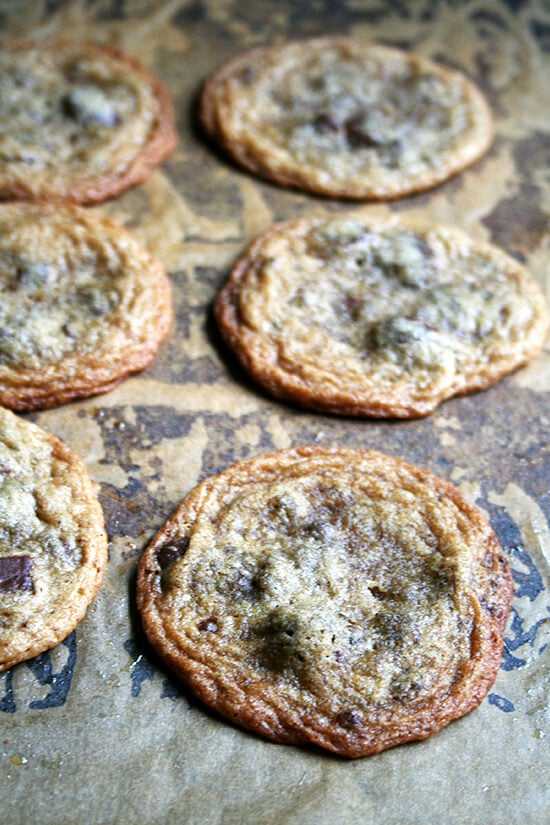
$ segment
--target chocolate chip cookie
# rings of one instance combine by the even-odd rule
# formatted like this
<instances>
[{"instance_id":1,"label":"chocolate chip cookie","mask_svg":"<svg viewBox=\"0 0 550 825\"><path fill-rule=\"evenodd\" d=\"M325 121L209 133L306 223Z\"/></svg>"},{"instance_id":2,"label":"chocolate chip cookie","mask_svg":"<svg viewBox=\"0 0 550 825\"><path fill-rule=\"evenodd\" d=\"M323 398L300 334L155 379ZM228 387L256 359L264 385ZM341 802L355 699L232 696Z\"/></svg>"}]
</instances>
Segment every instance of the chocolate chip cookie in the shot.
<instances>
[{"instance_id":1,"label":"chocolate chip cookie","mask_svg":"<svg viewBox=\"0 0 550 825\"><path fill-rule=\"evenodd\" d=\"M172 318L171 289L163 267L124 229L105 217L76 206L15 203L0 205L0 404L12 409L27 410L54 406L75 398L106 391L126 376L150 363L167 332Z\"/></svg>"},{"instance_id":2,"label":"chocolate chip cookie","mask_svg":"<svg viewBox=\"0 0 550 825\"><path fill-rule=\"evenodd\" d=\"M344 37L328 37L256 49L231 59L207 80L201 97L200 118L206 133L241 166L276 183L334 197L365 199L395 198L432 187L470 165L486 151L492 139L492 117L480 91L460 73L413 54Z\"/></svg>"},{"instance_id":3,"label":"chocolate chip cookie","mask_svg":"<svg viewBox=\"0 0 550 825\"><path fill-rule=\"evenodd\" d=\"M215 313L222 334L247 371L271 394L311 409L362 416L414 417L429 414L443 399L485 388L530 359L542 346L548 325L548 311L540 288L523 267L494 246L475 242L458 230L403 221L394 216L386 220L344 214L334 217L301 217L268 229L237 262L228 281L216 298Z\"/></svg>"},{"instance_id":4,"label":"chocolate chip cookie","mask_svg":"<svg viewBox=\"0 0 550 825\"><path fill-rule=\"evenodd\" d=\"M111 48L64 41L24 41L3 46L0 55L0 197L32 200L57 199L88 203L101 201L144 179L175 148L176 136L169 94L163 84L134 60Z\"/></svg>"},{"instance_id":5,"label":"chocolate chip cookie","mask_svg":"<svg viewBox=\"0 0 550 825\"><path fill-rule=\"evenodd\" d=\"M107 541L103 524L103 515L85 467L79 458L64 444L35 425L0 407L0 671L54 646L68 635L82 618L100 587L107 561Z\"/></svg>"},{"instance_id":6,"label":"chocolate chip cookie","mask_svg":"<svg viewBox=\"0 0 550 825\"><path fill-rule=\"evenodd\" d=\"M360 757L409 740L422 739L479 705L495 678L500 662L504 628L512 595L511 577L501 549L485 518L449 484L426 470L377 452L308 446L258 456L236 464L196 486L156 536L140 560L137 587L138 605L149 640L174 671L204 702L234 722L277 742L318 745L346 756Z\"/></svg>"}]
</instances>

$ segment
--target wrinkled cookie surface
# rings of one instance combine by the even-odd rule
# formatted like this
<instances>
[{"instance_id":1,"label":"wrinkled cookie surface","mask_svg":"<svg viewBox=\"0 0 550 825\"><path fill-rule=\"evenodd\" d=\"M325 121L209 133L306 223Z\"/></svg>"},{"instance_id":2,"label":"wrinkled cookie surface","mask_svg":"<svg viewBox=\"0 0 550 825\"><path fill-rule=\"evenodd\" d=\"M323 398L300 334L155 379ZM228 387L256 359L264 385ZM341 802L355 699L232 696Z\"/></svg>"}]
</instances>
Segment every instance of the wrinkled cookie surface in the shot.
<instances>
[{"instance_id":1,"label":"wrinkled cookie surface","mask_svg":"<svg viewBox=\"0 0 550 825\"><path fill-rule=\"evenodd\" d=\"M29 422L24 421L0 407L0 671L54 646L69 634L80 620L99 589L107 562L107 540L103 524L103 515L85 467L77 456L57 439Z\"/></svg>"},{"instance_id":2,"label":"wrinkled cookie surface","mask_svg":"<svg viewBox=\"0 0 550 825\"><path fill-rule=\"evenodd\" d=\"M434 186L474 162L488 149L492 136L492 118L480 91L459 72L406 52L340 37L314 39L252 50L229 61L210 77L203 88L200 115L205 131L230 154L232 158L250 170L276 182L335 197L382 199L397 197Z\"/></svg>"},{"instance_id":3,"label":"wrinkled cookie surface","mask_svg":"<svg viewBox=\"0 0 550 825\"><path fill-rule=\"evenodd\" d=\"M151 361L168 330L172 315L170 286L162 266L125 230L106 218L75 206L20 204L7 204L0 207L0 403L7 407L20 410L54 406L72 398L89 395L109 389L130 373L143 368Z\"/></svg>"},{"instance_id":4,"label":"wrinkled cookie surface","mask_svg":"<svg viewBox=\"0 0 550 825\"><path fill-rule=\"evenodd\" d=\"M496 538L481 513L467 503L451 485L422 469L377 452L304 447L259 456L236 464L194 488L143 555L138 573L138 603L149 639L171 667L201 699L228 718L277 742L313 743L348 756L363 756L411 739L424 738L479 704L494 679L500 662L504 626L511 599L511 577Z\"/></svg>"},{"instance_id":5,"label":"wrinkled cookie surface","mask_svg":"<svg viewBox=\"0 0 550 825\"><path fill-rule=\"evenodd\" d=\"M164 86L135 61L112 49L65 41L17 43L3 47L0 57L0 196L29 199L60 198L75 202L95 202L103 200L144 179L174 148L176 138L170 101Z\"/></svg>"},{"instance_id":6,"label":"wrinkled cookie surface","mask_svg":"<svg viewBox=\"0 0 550 825\"><path fill-rule=\"evenodd\" d=\"M344 214L337 217L301 217L268 229L238 261L216 301L216 317L223 336L245 368L270 393L308 408L352 415L411 417L431 413L444 398L485 388L530 359L543 345L549 318L542 290L520 264L493 246L475 242L459 230L402 221L397 216L384 220Z\"/></svg>"}]
</instances>

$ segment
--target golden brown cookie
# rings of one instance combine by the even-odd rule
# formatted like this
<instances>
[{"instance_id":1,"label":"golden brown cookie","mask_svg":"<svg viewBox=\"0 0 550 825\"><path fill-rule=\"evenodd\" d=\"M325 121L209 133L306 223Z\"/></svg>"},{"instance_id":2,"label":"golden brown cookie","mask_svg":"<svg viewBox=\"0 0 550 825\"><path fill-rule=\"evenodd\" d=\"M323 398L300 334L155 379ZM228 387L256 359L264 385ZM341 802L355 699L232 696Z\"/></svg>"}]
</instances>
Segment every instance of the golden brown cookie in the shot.
<instances>
[{"instance_id":1,"label":"golden brown cookie","mask_svg":"<svg viewBox=\"0 0 550 825\"><path fill-rule=\"evenodd\" d=\"M143 180L174 149L176 138L170 99L164 85L133 59L111 48L66 41L23 41L3 46L0 55L0 197L32 200L59 199L86 203L99 202Z\"/></svg>"},{"instance_id":2,"label":"golden brown cookie","mask_svg":"<svg viewBox=\"0 0 550 825\"><path fill-rule=\"evenodd\" d=\"M482 514L463 499L454 487L423 469L377 452L309 446L266 454L236 464L193 489L144 552L138 569L137 598L147 636L164 660L204 702L236 723L278 742L315 744L349 757L363 756L409 740L423 739L479 704L494 680L500 663L504 628L512 596L511 576L495 536Z\"/></svg>"},{"instance_id":3,"label":"golden brown cookie","mask_svg":"<svg viewBox=\"0 0 550 825\"><path fill-rule=\"evenodd\" d=\"M130 373L142 369L151 361L167 332L172 316L170 285L162 266L124 229L105 217L76 206L20 203L0 205L0 404L12 409L25 410L55 406L71 399L107 391Z\"/></svg>"},{"instance_id":4,"label":"golden brown cookie","mask_svg":"<svg viewBox=\"0 0 550 825\"><path fill-rule=\"evenodd\" d=\"M492 138L492 116L479 90L460 73L407 52L342 37L327 37L256 49L231 59L207 80L201 97L200 118L206 133L238 163L252 172L277 183L328 196L361 199L390 199L435 186L471 164L487 150Z\"/></svg>"},{"instance_id":5,"label":"golden brown cookie","mask_svg":"<svg viewBox=\"0 0 550 825\"><path fill-rule=\"evenodd\" d=\"M548 324L548 313L540 288L521 265L491 245L475 242L458 230L403 221L396 216L384 220L356 215L342 215L334 217L301 217L268 229L236 264L226 285L216 297L215 313L222 334L245 368L269 393L308 408L351 415L409 417L429 414L445 398L486 388L528 360L542 347Z\"/></svg>"},{"instance_id":6,"label":"golden brown cookie","mask_svg":"<svg viewBox=\"0 0 550 825\"><path fill-rule=\"evenodd\" d=\"M83 617L101 584L107 562L107 540L103 524L103 515L85 467L79 458L64 444L35 425L0 407L0 671L54 646L68 635Z\"/></svg>"}]
</instances>

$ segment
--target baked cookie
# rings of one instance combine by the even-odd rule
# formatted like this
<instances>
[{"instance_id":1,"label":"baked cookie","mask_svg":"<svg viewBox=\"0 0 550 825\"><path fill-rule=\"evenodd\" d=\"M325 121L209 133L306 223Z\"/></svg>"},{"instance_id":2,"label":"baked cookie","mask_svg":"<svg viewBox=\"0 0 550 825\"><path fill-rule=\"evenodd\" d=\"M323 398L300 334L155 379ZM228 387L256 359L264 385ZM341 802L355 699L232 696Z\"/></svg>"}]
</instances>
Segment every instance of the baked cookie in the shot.
<instances>
[{"instance_id":1,"label":"baked cookie","mask_svg":"<svg viewBox=\"0 0 550 825\"><path fill-rule=\"evenodd\" d=\"M107 561L107 540L103 524L103 515L85 467L79 458L60 441L33 424L0 407L0 671L54 646L68 635L83 617L102 581Z\"/></svg>"},{"instance_id":2,"label":"baked cookie","mask_svg":"<svg viewBox=\"0 0 550 825\"><path fill-rule=\"evenodd\" d=\"M143 180L175 147L176 137L170 100L166 88L134 60L111 48L64 41L23 41L3 46L0 55L0 197L32 200L57 199L89 203L102 201Z\"/></svg>"},{"instance_id":3,"label":"baked cookie","mask_svg":"<svg viewBox=\"0 0 550 825\"><path fill-rule=\"evenodd\" d=\"M25 410L55 406L74 398L107 391L130 373L143 368L151 361L167 331L172 317L170 285L162 267L128 232L107 218L74 205L0 204L0 404L12 409Z\"/></svg>"},{"instance_id":4,"label":"baked cookie","mask_svg":"<svg viewBox=\"0 0 550 825\"><path fill-rule=\"evenodd\" d=\"M265 454L234 465L196 486L153 540L140 561L136 593L146 633L157 651L201 700L233 721L279 743L312 743L347 756L363 756L409 740L425 738L478 705L494 680L500 663L504 627L512 596L511 575L493 532L480 512L465 501L454 487L425 470L380 453L355 449L324 449L312 446Z\"/></svg>"},{"instance_id":5,"label":"baked cookie","mask_svg":"<svg viewBox=\"0 0 550 825\"><path fill-rule=\"evenodd\" d=\"M429 414L445 398L486 388L533 356L543 343L549 318L541 291L522 266L491 245L474 242L458 230L416 224L393 217L384 220L361 216L342 215L335 217L301 217L268 229L236 264L226 285L217 296L214 312L224 338L254 379L272 394L310 409L362 416L414 417Z\"/></svg>"},{"instance_id":6,"label":"baked cookie","mask_svg":"<svg viewBox=\"0 0 550 825\"><path fill-rule=\"evenodd\" d=\"M460 73L410 53L342 37L327 37L252 50L229 61L207 80L201 97L200 118L206 133L238 163L257 174L279 184L333 197L364 199L390 199L435 186L474 162L487 150L492 138L492 117L481 93Z\"/></svg>"}]
</instances>

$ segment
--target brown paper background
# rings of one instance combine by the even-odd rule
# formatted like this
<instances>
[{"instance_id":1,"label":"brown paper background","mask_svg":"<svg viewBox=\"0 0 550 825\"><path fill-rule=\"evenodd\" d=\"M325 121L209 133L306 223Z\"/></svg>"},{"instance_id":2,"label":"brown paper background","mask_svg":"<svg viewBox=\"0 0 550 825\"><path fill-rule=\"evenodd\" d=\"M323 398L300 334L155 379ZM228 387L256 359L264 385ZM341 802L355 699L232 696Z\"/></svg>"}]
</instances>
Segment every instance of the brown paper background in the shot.
<instances>
[{"instance_id":1,"label":"brown paper background","mask_svg":"<svg viewBox=\"0 0 550 825\"><path fill-rule=\"evenodd\" d=\"M233 167L205 143L193 124L194 103L202 79L221 62L244 48L274 40L336 32L400 45L459 67L483 87L496 117L496 139L488 155L478 165L434 191L387 205L359 206L378 215L393 210L463 227L475 237L493 241L524 261L549 294L550 5L546 1L345 0L341 1L125 0L3 0L0 4L0 37L70 35L122 47L164 78L173 96L181 142L171 158L143 184L100 208L128 226L164 262L174 285L176 324L153 365L108 394L28 417L63 439L83 457L96 483L110 536L110 563L104 587L77 631L55 649L0 676L0 821L11 825L175 823L190 825L324 825L329 823L397 825L506 825L550 822L548 692L550 501L549 421L550 359L548 348L531 365L484 393L446 402L431 418L410 422L362 421L306 413L272 400L253 387L219 343L209 315L212 298L247 241L273 221L312 211L341 211L347 205L276 188ZM512 564L516 588L502 668L489 695L478 709L427 740L356 761L265 742L213 716L184 693L144 644L135 616L132 581L140 551L186 492L201 478L244 456L310 441L377 448L421 464L452 481L488 514Z\"/></svg>"}]
</instances>

